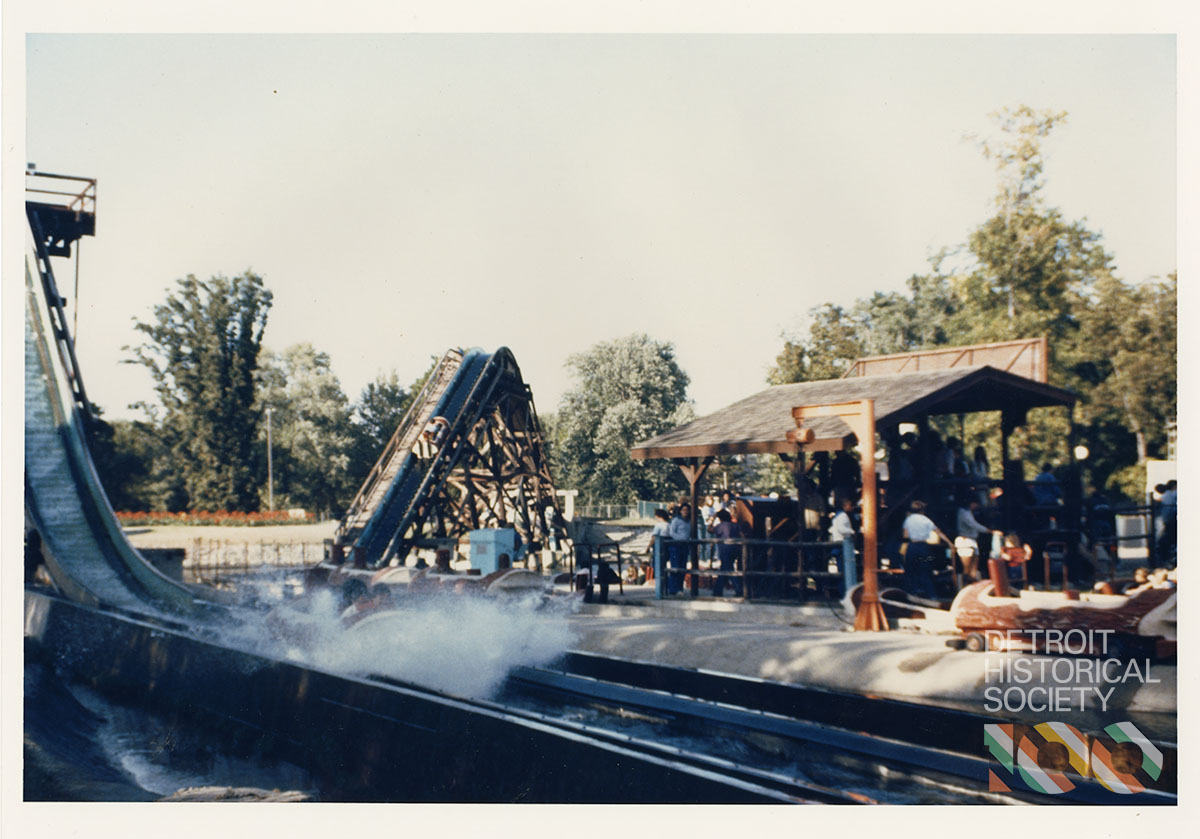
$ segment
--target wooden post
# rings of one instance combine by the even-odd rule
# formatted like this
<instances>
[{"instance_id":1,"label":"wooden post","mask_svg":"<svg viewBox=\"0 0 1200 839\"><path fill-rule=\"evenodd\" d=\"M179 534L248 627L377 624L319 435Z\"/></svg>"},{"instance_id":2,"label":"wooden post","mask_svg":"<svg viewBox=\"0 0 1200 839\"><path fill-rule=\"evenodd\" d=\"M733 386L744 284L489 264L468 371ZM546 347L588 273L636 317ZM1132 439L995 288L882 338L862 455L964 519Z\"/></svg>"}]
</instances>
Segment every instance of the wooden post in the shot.
<instances>
[{"instance_id":1,"label":"wooden post","mask_svg":"<svg viewBox=\"0 0 1200 839\"><path fill-rule=\"evenodd\" d=\"M698 557L699 553L696 541L698 528L697 489L699 482L714 459L711 455L701 460L697 458L690 458L676 461L689 483L689 495L691 508L689 553L691 573L690 596L694 598L698 593L699 574Z\"/></svg>"},{"instance_id":2,"label":"wooden post","mask_svg":"<svg viewBox=\"0 0 1200 839\"><path fill-rule=\"evenodd\" d=\"M619 579L618 583L619 591L623 596L623 584L622 561L622 556L619 542L616 546L616 550L618 570L618 575Z\"/></svg>"},{"instance_id":3,"label":"wooden post","mask_svg":"<svg viewBox=\"0 0 1200 839\"><path fill-rule=\"evenodd\" d=\"M741 547L742 581L742 602L749 602L750 598L750 582L749 569L750 565L749 558L749 546L743 541Z\"/></svg>"},{"instance_id":4,"label":"wooden post","mask_svg":"<svg viewBox=\"0 0 1200 839\"><path fill-rule=\"evenodd\" d=\"M1002 410L1001 421L1001 447L1002 473L1001 477L1002 497L1002 515L1003 529L1007 531L1017 530L1017 515L1020 502L1020 486L1013 477L1014 470L1009 468L1010 454L1009 438L1012 432L1020 425L1025 415ZM1023 482L1023 474L1016 478Z\"/></svg>"},{"instance_id":5,"label":"wooden post","mask_svg":"<svg viewBox=\"0 0 1200 839\"><path fill-rule=\"evenodd\" d=\"M888 621L879 602L877 567L877 506L875 460L875 430L874 399L862 400L863 414L856 433L862 458L862 497L864 561L864 586L863 597L855 619L855 629L859 631L876 631L889 629Z\"/></svg>"},{"instance_id":6,"label":"wooden post","mask_svg":"<svg viewBox=\"0 0 1200 839\"><path fill-rule=\"evenodd\" d=\"M863 593L855 620L855 630L860 631L886 631L890 627L879 600L877 545L877 504L875 462L875 423L874 400L866 399L851 402L793 408L793 415L801 432L788 431L787 440L802 445L812 440L812 431L803 427L803 420L818 416L838 416L849 425L857 438L861 456L862 480Z\"/></svg>"}]
</instances>

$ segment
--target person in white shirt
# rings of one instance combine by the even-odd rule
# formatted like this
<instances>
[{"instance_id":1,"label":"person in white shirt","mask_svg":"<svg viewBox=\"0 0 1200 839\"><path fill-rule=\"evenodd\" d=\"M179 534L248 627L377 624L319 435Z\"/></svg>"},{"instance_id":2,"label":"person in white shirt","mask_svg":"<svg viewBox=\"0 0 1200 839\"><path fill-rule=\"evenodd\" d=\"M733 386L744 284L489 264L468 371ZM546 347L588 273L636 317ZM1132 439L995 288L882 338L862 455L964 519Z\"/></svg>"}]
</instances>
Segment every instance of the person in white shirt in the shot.
<instances>
[{"instance_id":1,"label":"person in white shirt","mask_svg":"<svg viewBox=\"0 0 1200 839\"><path fill-rule=\"evenodd\" d=\"M704 504L700 510L700 515L697 521L698 529L698 537L706 540L717 525L716 515L719 508L715 497L710 494L705 496ZM699 548L706 559L711 561L714 556L713 545L705 544Z\"/></svg>"},{"instance_id":2,"label":"person in white shirt","mask_svg":"<svg viewBox=\"0 0 1200 839\"><path fill-rule=\"evenodd\" d=\"M830 542L841 542L840 552L838 556L838 568L843 577L843 597L857 581L857 572L855 560L854 538L856 533L851 515L855 505L851 498L842 498L841 503L841 508L832 520L829 535Z\"/></svg>"},{"instance_id":3,"label":"person in white shirt","mask_svg":"<svg viewBox=\"0 0 1200 839\"><path fill-rule=\"evenodd\" d=\"M905 548L904 559L905 580L906 586L911 593L932 599L936 597L933 575L933 570L936 559L933 548L941 541L952 547L952 543L930 518L924 515L925 506L922 501L917 500L912 502L910 515L903 521L903 534L908 543Z\"/></svg>"},{"instance_id":4,"label":"person in white shirt","mask_svg":"<svg viewBox=\"0 0 1200 839\"><path fill-rule=\"evenodd\" d=\"M829 537L830 541L837 542L853 539L856 533L850 514L854 508L854 503L852 499L846 498L842 500L841 509L834 517L831 524Z\"/></svg>"}]
</instances>

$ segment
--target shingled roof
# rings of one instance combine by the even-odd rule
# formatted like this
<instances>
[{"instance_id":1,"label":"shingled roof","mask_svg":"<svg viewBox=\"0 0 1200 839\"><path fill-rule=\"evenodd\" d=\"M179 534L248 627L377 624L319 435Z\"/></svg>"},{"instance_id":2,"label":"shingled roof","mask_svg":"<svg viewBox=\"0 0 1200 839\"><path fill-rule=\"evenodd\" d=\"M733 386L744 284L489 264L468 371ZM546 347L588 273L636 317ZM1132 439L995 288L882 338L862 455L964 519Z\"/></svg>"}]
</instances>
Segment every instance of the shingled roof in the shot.
<instances>
[{"instance_id":1,"label":"shingled roof","mask_svg":"<svg viewBox=\"0 0 1200 839\"><path fill-rule=\"evenodd\" d=\"M1033 407L1073 405L1077 397L1071 392L988 366L966 366L914 373L868 376L774 386L701 418L634 445L630 455L635 459L678 458L747 453L794 453L798 448L784 439L787 431L795 427L791 409L804 405L822 405L874 398L877 427L918 420L921 416L1003 410L1021 412ZM819 417L809 423L816 438L803 447L806 451L839 450L856 442L846 423L835 417Z\"/></svg>"}]
</instances>

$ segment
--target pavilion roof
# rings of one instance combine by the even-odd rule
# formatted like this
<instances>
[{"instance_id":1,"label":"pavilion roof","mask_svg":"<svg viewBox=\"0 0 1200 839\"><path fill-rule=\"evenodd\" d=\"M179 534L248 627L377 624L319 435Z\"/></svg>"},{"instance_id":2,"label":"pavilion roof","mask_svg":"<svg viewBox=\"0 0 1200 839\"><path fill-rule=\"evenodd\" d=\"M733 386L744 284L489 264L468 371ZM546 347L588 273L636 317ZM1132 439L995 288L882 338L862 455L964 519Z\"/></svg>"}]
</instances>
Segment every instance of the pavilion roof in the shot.
<instances>
[{"instance_id":1,"label":"pavilion roof","mask_svg":"<svg viewBox=\"0 0 1200 839\"><path fill-rule=\"evenodd\" d=\"M774 386L696 420L635 444L631 449L633 459L682 458L747 453L795 453L798 446L785 440L787 431L796 428L791 409L799 406L832 404L873 398L877 428L917 420L923 416L994 411L1024 412L1035 407L1072 405L1078 397L1072 392L988 366L965 366L911 373L875 375ZM850 428L838 417L817 417L808 423L816 438L802 447L806 451L840 450L856 442Z\"/></svg>"}]
</instances>

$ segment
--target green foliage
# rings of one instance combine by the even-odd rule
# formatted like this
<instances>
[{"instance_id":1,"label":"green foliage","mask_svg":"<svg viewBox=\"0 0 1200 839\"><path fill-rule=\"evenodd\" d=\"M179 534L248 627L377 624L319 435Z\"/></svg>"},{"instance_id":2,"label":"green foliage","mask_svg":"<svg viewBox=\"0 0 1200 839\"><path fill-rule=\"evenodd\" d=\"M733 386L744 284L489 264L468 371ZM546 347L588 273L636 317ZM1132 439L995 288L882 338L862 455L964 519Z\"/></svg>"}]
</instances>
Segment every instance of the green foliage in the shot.
<instances>
[{"instance_id":1,"label":"green foliage","mask_svg":"<svg viewBox=\"0 0 1200 839\"><path fill-rule=\"evenodd\" d=\"M689 377L675 362L673 345L655 341L643 334L600 343L587 352L569 356L567 364L577 379L577 386L564 395L558 413L547 425L557 486L581 489L587 503L629 503L639 498L667 498L677 494L686 486L675 465L663 461L635 462L628 456L631 445L691 420L695 414L686 394Z\"/></svg>"},{"instance_id":2,"label":"green foliage","mask_svg":"<svg viewBox=\"0 0 1200 839\"><path fill-rule=\"evenodd\" d=\"M437 363L436 358L422 376L407 388L400 385L398 376L394 370L388 374L381 374L364 388L353 410L353 435L354 439L350 469L351 484L355 490L361 485L378 459Z\"/></svg>"},{"instance_id":3,"label":"green foliage","mask_svg":"<svg viewBox=\"0 0 1200 839\"><path fill-rule=\"evenodd\" d=\"M271 408L272 464L275 507L300 507L323 514L339 515L354 489L349 471L354 440L348 401L331 369L329 355L317 351L307 342L288 347L281 354L265 351L259 377L258 410ZM266 449L266 423L260 428L259 443ZM266 489L264 481L262 488L264 501Z\"/></svg>"},{"instance_id":4,"label":"green foliage","mask_svg":"<svg viewBox=\"0 0 1200 839\"><path fill-rule=\"evenodd\" d=\"M943 251L932 259L930 273L908 279L908 294L878 293L847 308L826 303L811 311L808 334L788 337L767 381L778 384L840 377L855 358L957 345L1047 336L1050 382L1080 394L1077 429L1093 455L1084 467L1094 487L1127 492L1131 466L1165 452L1167 422L1176 415L1177 277L1131 285L1116 278L1100 237L1081 222L1069 222L1043 201L1044 174L1043 141L1067 116L1060 112L1038 112L1024 106L996 114L999 135L980 144L985 157L996 162L999 178L995 213L972 233L963 247ZM1062 409L1031 412L1029 425L1012 436L1013 455L1031 463L1066 463L1069 423ZM999 457L995 417L968 417L963 430L966 445L984 444L994 465Z\"/></svg>"},{"instance_id":5,"label":"green foliage","mask_svg":"<svg viewBox=\"0 0 1200 839\"><path fill-rule=\"evenodd\" d=\"M259 416L255 408L255 377L263 334L272 298L259 276L248 272L231 279L221 276L202 282L191 275L177 282L165 303L155 307L151 321L135 323L135 328L146 336L146 342L132 349L132 361L145 365L152 375L163 412L158 428L179 482L171 489L171 509L252 511L258 508L258 485L254 460Z\"/></svg>"},{"instance_id":6,"label":"green foliage","mask_svg":"<svg viewBox=\"0 0 1200 839\"><path fill-rule=\"evenodd\" d=\"M851 362L861 354L863 343L857 325L842 307L826 302L810 312L811 323L807 339L797 341L788 340L768 376L770 384L777 384L838 378L845 372Z\"/></svg>"},{"instance_id":7,"label":"green foliage","mask_svg":"<svg viewBox=\"0 0 1200 839\"><path fill-rule=\"evenodd\" d=\"M173 473L169 453L157 428L151 422L118 420L110 424L102 422L97 433L89 435L89 447L99 476L114 510L136 511L159 510L183 510L182 484Z\"/></svg>"},{"instance_id":8,"label":"green foliage","mask_svg":"<svg viewBox=\"0 0 1200 839\"><path fill-rule=\"evenodd\" d=\"M399 382L398 376L394 370L389 374L381 374L365 386L354 408L356 447L356 459L369 462L366 466L366 472L379 456L411 404L416 392L405 389Z\"/></svg>"}]
</instances>

